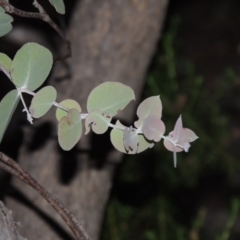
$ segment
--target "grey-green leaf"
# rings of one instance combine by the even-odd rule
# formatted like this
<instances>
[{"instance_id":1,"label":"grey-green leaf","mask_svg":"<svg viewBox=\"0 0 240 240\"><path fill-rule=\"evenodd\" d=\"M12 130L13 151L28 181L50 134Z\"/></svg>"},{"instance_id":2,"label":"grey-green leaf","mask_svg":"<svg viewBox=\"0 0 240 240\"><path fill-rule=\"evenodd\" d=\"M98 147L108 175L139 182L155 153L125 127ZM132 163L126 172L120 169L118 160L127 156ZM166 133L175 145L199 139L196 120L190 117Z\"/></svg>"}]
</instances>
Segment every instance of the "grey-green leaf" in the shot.
<instances>
[{"instance_id":1,"label":"grey-green leaf","mask_svg":"<svg viewBox=\"0 0 240 240\"><path fill-rule=\"evenodd\" d=\"M10 71L10 68L12 61L6 54L2 53L0 53L0 71L1 69L2 68L8 72Z\"/></svg>"},{"instance_id":2,"label":"grey-green leaf","mask_svg":"<svg viewBox=\"0 0 240 240\"><path fill-rule=\"evenodd\" d=\"M136 128L140 128L142 126L144 119L145 119L149 116L155 116L161 119L162 113L162 104L159 96L153 96L144 100L139 106L137 110L137 113L139 120L134 123L134 124Z\"/></svg>"},{"instance_id":3,"label":"grey-green leaf","mask_svg":"<svg viewBox=\"0 0 240 240\"><path fill-rule=\"evenodd\" d=\"M82 123L80 114L78 110L73 108L73 109L70 110L67 116L62 117L62 118L59 123L58 132L58 140L60 145L63 150L68 151L72 149L80 139L81 138L82 130Z\"/></svg>"},{"instance_id":4,"label":"grey-green leaf","mask_svg":"<svg viewBox=\"0 0 240 240\"><path fill-rule=\"evenodd\" d=\"M5 35L9 32L10 32L12 28L12 24L11 24L13 20L13 19L10 15L6 14L4 9L1 6L0 9L0 37L1 37Z\"/></svg>"},{"instance_id":5,"label":"grey-green leaf","mask_svg":"<svg viewBox=\"0 0 240 240\"><path fill-rule=\"evenodd\" d=\"M115 116L117 113L127 106L127 105L131 100L135 100L135 96L133 90L129 87L121 83L117 82L106 82L101 84L92 90L88 98L87 104L87 108L88 112L90 112L94 110L101 110L103 113L111 115L111 117Z\"/></svg>"},{"instance_id":6,"label":"grey-green leaf","mask_svg":"<svg viewBox=\"0 0 240 240\"><path fill-rule=\"evenodd\" d=\"M50 72L53 63L53 59L52 55L50 51L44 47L36 43L27 43L20 49L19 49L14 58L11 66L10 73L14 84L18 87L24 88L33 91L35 90L43 84Z\"/></svg>"},{"instance_id":7,"label":"grey-green leaf","mask_svg":"<svg viewBox=\"0 0 240 240\"><path fill-rule=\"evenodd\" d=\"M77 102L74 100L70 99L66 99L59 103L59 104L68 109L72 109L74 108L78 110L80 114L81 112L81 107L78 102ZM65 111L59 108L57 108L56 113L56 117L59 122L62 118L62 117L67 116L68 113Z\"/></svg>"},{"instance_id":8,"label":"grey-green leaf","mask_svg":"<svg viewBox=\"0 0 240 240\"><path fill-rule=\"evenodd\" d=\"M62 0L49 0L49 2L53 5L57 12L61 14L65 14L65 8L64 1Z\"/></svg>"},{"instance_id":9,"label":"grey-green leaf","mask_svg":"<svg viewBox=\"0 0 240 240\"><path fill-rule=\"evenodd\" d=\"M35 118L39 118L46 114L50 109L55 101L56 101L57 93L54 87L50 86L46 86L36 93L36 94L33 98L31 103L30 110L31 115Z\"/></svg>"},{"instance_id":10,"label":"grey-green leaf","mask_svg":"<svg viewBox=\"0 0 240 240\"><path fill-rule=\"evenodd\" d=\"M0 143L1 143L3 136L9 123L14 112L19 101L19 97L18 92L17 90L12 90L4 97L0 103Z\"/></svg>"}]
</instances>

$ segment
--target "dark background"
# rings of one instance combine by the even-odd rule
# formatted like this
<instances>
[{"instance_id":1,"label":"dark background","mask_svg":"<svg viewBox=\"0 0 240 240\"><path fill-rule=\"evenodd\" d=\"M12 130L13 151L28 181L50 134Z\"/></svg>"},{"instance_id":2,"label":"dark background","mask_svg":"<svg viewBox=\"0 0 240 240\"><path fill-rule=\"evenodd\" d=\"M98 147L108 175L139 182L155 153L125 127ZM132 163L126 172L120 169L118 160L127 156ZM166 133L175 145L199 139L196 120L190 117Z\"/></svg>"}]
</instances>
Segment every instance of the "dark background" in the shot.
<instances>
[{"instance_id":1,"label":"dark background","mask_svg":"<svg viewBox=\"0 0 240 240\"><path fill-rule=\"evenodd\" d=\"M127 240L131 239L148 240L202 240L235 240L240 239L239 197L240 193L240 166L239 162L240 130L239 116L240 110L240 55L240 0L171 0L169 7L164 29L164 33L147 74L143 98L154 95L160 95L163 105L163 119L167 128L167 133L173 129L176 119L182 114L183 124L194 131L200 138L193 143L189 153L178 153L178 166L176 170L173 166L173 155L164 148L162 142L158 143L154 148L136 156L126 156L115 177L111 197L106 212L101 240ZM45 24L35 20L30 21L15 17L14 30L0 41L0 52L6 52L12 57L22 44L29 41L36 41L58 52L57 44L58 36ZM15 158L22 140L21 129L26 123L23 114L17 125L13 122L1 146L1 150ZM54 20L60 23L62 28L67 28L68 20L75 1L69 1L67 7L68 14L64 20L58 17L54 12L50 13ZM0 78L4 83L0 90L1 98L12 86L4 82L2 73ZM19 8L31 11L31 7L18 1L11 1ZM44 35L40 32L44 28ZM20 34L23 29L25 34Z\"/></svg>"},{"instance_id":2,"label":"dark background","mask_svg":"<svg viewBox=\"0 0 240 240\"><path fill-rule=\"evenodd\" d=\"M222 0L218 1L210 0L177 0L170 3L163 36L146 78L147 82L143 96L160 95L163 105L163 120L167 127L167 133L172 130L178 116L182 113L183 125L195 131L200 138L193 143L189 153L178 153L178 167L174 170L172 153L165 150L162 143L158 143L154 148L134 157L126 156L124 162L118 171L107 212L102 239L111 239L118 240L127 239L168 240L196 240L200 239L207 240L240 239L240 220L239 216L240 176L239 152L240 140L240 80L239 76L240 56L240 33L239 29L240 21L240 1L234 0Z\"/></svg>"}]
</instances>

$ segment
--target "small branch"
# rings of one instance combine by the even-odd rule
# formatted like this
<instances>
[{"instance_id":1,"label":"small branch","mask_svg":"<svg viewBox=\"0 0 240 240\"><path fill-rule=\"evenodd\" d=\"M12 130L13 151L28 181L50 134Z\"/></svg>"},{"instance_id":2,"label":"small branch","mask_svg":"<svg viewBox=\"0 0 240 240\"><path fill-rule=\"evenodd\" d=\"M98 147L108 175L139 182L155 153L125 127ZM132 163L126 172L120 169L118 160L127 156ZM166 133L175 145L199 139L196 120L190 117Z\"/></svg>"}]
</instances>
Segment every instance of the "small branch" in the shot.
<instances>
[{"instance_id":1,"label":"small branch","mask_svg":"<svg viewBox=\"0 0 240 240\"><path fill-rule=\"evenodd\" d=\"M21 88L17 88L17 90L20 96L20 98L24 107L23 112L26 112L27 116L27 120L32 124L33 124L33 119L29 111L28 110L28 109L23 98Z\"/></svg>"},{"instance_id":2,"label":"small branch","mask_svg":"<svg viewBox=\"0 0 240 240\"><path fill-rule=\"evenodd\" d=\"M29 18L33 18L40 19L48 23L61 37L64 41L67 48L67 53L64 57L60 58L60 57L54 59L58 61L60 60L65 59L66 59L72 56L71 49L71 44L64 32L58 27L44 10L40 4L36 1L34 1L34 5L39 11L39 13L31 12L27 12L14 7L9 3L4 0L0 0L0 6L2 6L5 10L7 13L16 15L22 17Z\"/></svg>"},{"instance_id":3,"label":"small branch","mask_svg":"<svg viewBox=\"0 0 240 240\"><path fill-rule=\"evenodd\" d=\"M30 175L26 172L13 160L1 152L0 153L0 168L4 169L6 171L15 176L33 188L54 208L63 219L70 228L74 234L77 240L90 240L90 239L85 231L83 227L68 209L64 206L54 197L46 190Z\"/></svg>"}]
</instances>

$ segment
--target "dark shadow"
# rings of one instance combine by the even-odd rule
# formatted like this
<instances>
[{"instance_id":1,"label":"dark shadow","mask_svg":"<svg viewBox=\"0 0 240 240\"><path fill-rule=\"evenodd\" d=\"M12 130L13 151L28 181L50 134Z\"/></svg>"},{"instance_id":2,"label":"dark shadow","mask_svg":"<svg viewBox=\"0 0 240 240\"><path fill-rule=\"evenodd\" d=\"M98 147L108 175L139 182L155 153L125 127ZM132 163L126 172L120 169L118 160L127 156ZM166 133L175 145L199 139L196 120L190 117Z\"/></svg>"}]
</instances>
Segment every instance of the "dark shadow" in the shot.
<instances>
[{"instance_id":1,"label":"dark shadow","mask_svg":"<svg viewBox=\"0 0 240 240\"><path fill-rule=\"evenodd\" d=\"M134 180L130 182L119 179L121 175L121 166L117 170L116 175L115 173L114 187L111 193L111 195L115 197L120 201L125 204L138 207L149 203L158 193L161 186L159 183L159 179L156 179L155 171L156 169L156 162L159 161L156 157L153 151L146 151L148 152L143 152L141 156L137 155L139 157L132 156L133 159L128 159L131 157L128 157L127 161L138 161L139 163L138 167L136 168L134 173L137 177L138 180ZM125 165L123 161L122 166ZM151 158L151 163L149 162Z\"/></svg>"},{"instance_id":2,"label":"dark shadow","mask_svg":"<svg viewBox=\"0 0 240 240\"><path fill-rule=\"evenodd\" d=\"M114 150L110 140L110 134L111 128L105 134L100 135L93 133L89 133L91 134L90 139L90 143L91 149L83 149L76 146L70 151L66 151L62 150L58 144L57 150L60 157L59 164L60 179L61 183L65 184L69 184L74 178L81 170L81 159L80 155L85 153L90 155L89 161L90 167L101 170L106 164L113 164L108 162L107 161L107 157L110 151L110 150Z\"/></svg>"},{"instance_id":3,"label":"dark shadow","mask_svg":"<svg viewBox=\"0 0 240 240\"><path fill-rule=\"evenodd\" d=\"M113 149L113 147L110 140L110 133L111 129L110 129L105 133L100 135L93 133L91 135L91 140L90 144L92 147L90 153L90 163L92 167L98 169L102 169L107 162L107 156L109 152L109 151Z\"/></svg>"},{"instance_id":4,"label":"dark shadow","mask_svg":"<svg viewBox=\"0 0 240 240\"><path fill-rule=\"evenodd\" d=\"M33 134L31 143L28 147L28 149L31 153L32 152L43 147L51 137L52 135L53 126L52 125L50 122L44 122L44 123L34 128L34 134Z\"/></svg>"},{"instance_id":5,"label":"dark shadow","mask_svg":"<svg viewBox=\"0 0 240 240\"><path fill-rule=\"evenodd\" d=\"M61 157L59 163L59 174L60 182L63 184L67 185L71 183L71 182L74 178L79 172L79 168L81 167L81 163L79 163L78 158L78 151L76 147L75 147L70 151L66 151L62 150L58 145L59 154Z\"/></svg>"}]
</instances>

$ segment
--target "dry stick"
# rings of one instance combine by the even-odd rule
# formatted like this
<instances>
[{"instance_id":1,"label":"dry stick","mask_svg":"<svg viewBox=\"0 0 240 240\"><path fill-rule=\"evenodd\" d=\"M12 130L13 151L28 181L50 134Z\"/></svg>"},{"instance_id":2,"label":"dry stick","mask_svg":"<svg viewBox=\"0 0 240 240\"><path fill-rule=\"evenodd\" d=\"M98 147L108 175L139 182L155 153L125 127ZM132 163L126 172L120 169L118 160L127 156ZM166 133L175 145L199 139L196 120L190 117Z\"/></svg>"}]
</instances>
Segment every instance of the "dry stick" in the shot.
<instances>
[{"instance_id":1,"label":"dry stick","mask_svg":"<svg viewBox=\"0 0 240 240\"><path fill-rule=\"evenodd\" d=\"M62 58L64 59L68 58L72 56L71 49L71 44L64 32L58 27L44 10L40 4L39 5L37 1L34 2L34 6L39 10L39 13L31 12L27 12L14 7L9 3L4 0L0 0L0 6L2 6L5 10L8 13L17 15L22 17L29 18L33 18L40 19L46 22L61 36L65 43L67 48L67 54ZM61 58L57 58L54 60L61 60Z\"/></svg>"},{"instance_id":2,"label":"dry stick","mask_svg":"<svg viewBox=\"0 0 240 240\"><path fill-rule=\"evenodd\" d=\"M90 239L83 227L68 209L64 206L54 197L49 193L30 175L21 168L20 165L10 158L1 152L0 153L0 168L4 169L6 171L15 176L33 188L43 197L48 201L53 208L54 208L67 224L70 228L78 240L90 240Z\"/></svg>"}]
</instances>

